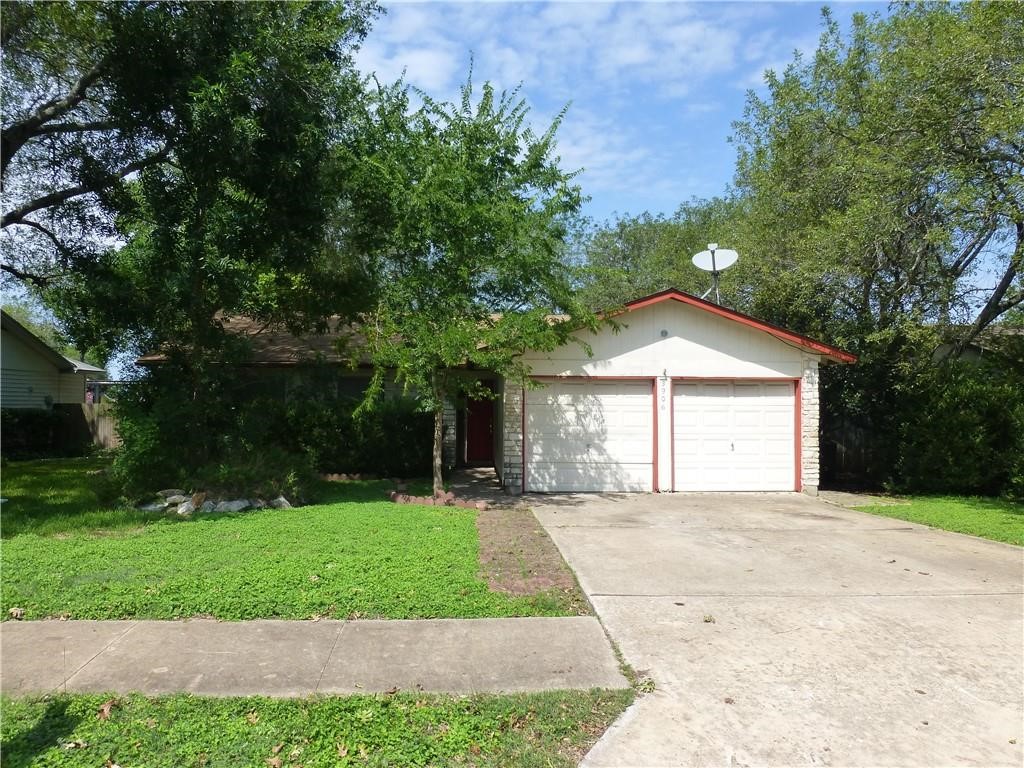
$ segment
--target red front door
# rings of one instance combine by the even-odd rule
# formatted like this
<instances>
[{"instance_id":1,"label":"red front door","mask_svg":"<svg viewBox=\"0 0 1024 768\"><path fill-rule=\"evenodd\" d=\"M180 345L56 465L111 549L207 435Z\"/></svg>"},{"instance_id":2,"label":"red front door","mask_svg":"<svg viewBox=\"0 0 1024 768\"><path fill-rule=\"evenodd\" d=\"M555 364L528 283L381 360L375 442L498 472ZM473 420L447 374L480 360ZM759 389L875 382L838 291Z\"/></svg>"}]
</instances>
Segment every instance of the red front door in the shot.
<instances>
[{"instance_id":1,"label":"red front door","mask_svg":"<svg viewBox=\"0 0 1024 768\"><path fill-rule=\"evenodd\" d=\"M494 400L469 400L467 404L466 437L467 441L466 452L466 463L484 463L493 461L493 430Z\"/></svg>"}]
</instances>

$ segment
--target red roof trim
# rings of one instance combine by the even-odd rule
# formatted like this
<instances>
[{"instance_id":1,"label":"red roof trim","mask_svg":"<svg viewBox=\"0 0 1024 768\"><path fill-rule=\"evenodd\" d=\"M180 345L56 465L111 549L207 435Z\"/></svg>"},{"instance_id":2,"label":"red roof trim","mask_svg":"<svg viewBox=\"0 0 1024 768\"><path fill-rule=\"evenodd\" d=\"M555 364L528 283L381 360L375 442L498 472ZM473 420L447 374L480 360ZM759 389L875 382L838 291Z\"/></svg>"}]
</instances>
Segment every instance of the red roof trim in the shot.
<instances>
[{"instance_id":1,"label":"red roof trim","mask_svg":"<svg viewBox=\"0 0 1024 768\"><path fill-rule=\"evenodd\" d=\"M711 313L767 333L782 341L798 345L815 353L843 363L855 363L858 358L853 354L808 337L724 307L675 289L668 289L624 304L625 311L633 311L665 301L676 301Z\"/></svg>"}]
</instances>

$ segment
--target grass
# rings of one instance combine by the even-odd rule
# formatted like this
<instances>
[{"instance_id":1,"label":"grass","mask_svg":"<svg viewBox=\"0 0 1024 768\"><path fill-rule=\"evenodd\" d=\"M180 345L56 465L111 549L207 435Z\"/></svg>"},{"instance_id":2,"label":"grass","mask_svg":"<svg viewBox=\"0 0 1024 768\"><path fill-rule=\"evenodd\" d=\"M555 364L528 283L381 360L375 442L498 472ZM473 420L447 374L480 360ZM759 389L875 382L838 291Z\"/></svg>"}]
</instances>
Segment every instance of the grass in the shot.
<instances>
[{"instance_id":1,"label":"grass","mask_svg":"<svg viewBox=\"0 0 1024 768\"><path fill-rule=\"evenodd\" d=\"M260 618L416 618L563 615L575 613L564 594L556 590L518 597L492 592L480 575L475 510L393 504L384 500L385 483L330 483L319 489L325 503L298 508L184 518L117 508L99 509L102 478L92 473L103 468L101 459L11 463L4 468L3 485L4 505L3 578L0 591L3 618L13 606L23 608L27 619L64 616L79 619L214 617L229 620Z\"/></svg>"},{"instance_id":2,"label":"grass","mask_svg":"<svg viewBox=\"0 0 1024 768\"><path fill-rule=\"evenodd\" d=\"M90 529L112 529L141 525L153 518L130 507L118 505L113 502L115 494L105 474L111 461L104 457L50 459L4 463L0 475L0 493L5 499L0 520L0 533L5 539L28 531L44 535Z\"/></svg>"},{"instance_id":3,"label":"grass","mask_svg":"<svg viewBox=\"0 0 1024 768\"><path fill-rule=\"evenodd\" d=\"M858 506L857 510L873 514L905 520L945 530L963 533L1020 546L1024 544L1024 504L992 498L946 496L922 496L909 498L906 504Z\"/></svg>"},{"instance_id":4,"label":"grass","mask_svg":"<svg viewBox=\"0 0 1024 768\"><path fill-rule=\"evenodd\" d=\"M240 766L423 766L462 765L530 768L573 765L633 698L633 690L576 692L464 697L406 694L391 696L322 697L297 700L254 698L215 699L180 695L152 698L135 695L116 699L106 720L98 714L109 697L102 695L58 695L40 698L3 699L2 748L5 768L45 765L76 766L133 765L211 768Z\"/></svg>"}]
</instances>

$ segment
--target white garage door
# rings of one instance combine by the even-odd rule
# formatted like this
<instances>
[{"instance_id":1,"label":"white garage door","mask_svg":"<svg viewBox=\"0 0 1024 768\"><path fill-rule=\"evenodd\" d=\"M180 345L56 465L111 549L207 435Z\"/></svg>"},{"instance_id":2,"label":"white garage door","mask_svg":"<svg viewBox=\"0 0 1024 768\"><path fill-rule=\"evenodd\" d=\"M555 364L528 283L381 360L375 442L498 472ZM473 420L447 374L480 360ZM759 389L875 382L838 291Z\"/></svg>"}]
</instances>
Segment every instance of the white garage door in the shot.
<instances>
[{"instance_id":1,"label":"white garage door","mask_svg":"<svg viewBox=\"0 0 1024 768\"><path fill-rule=\"evenodd\" d=\"M610 491L651 491L653 481L653 415L652 386L650 382L600 382L572 381L550 383L544 388L527 392L526 415L526 490L544 492Z\"/></svg>"},{"instance_id":2,"label":"white garage door","mask_svg":"<svg viewBox=\"0 0 1024 768\"><path fill-rule=\"evenodd\" d=\"M789 491L795 488L795 385L791 382L675 382L673 389L673 409L674 486L676 491Z\"/></svg>"}]
</instances>

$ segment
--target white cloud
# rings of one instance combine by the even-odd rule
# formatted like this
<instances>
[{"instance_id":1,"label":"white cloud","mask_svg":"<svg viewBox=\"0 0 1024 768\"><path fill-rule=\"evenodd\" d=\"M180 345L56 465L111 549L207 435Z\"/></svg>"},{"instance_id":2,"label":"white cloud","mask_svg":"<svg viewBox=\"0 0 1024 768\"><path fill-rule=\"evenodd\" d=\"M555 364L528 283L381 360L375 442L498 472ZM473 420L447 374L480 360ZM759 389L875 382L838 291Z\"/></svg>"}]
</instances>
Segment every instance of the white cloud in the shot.
<instances>
[{"instance_id":1,"label":"white cloud","mask_svg":"<svg viewBox=\"0 0 1024 768\"><path fill-rule=\"evenodd\" d=\"M790 28L795 6L748 3L644 3L622 2L486 3L429 2L388 4L388 14L377 22L356 62L364 72L376 71L383 80L395 80L405 68L408 82L440 100L454 100L466 77L472 55L475 82L491 81L497 88L509 90L522 83L524 96L534 109L532 122L540 131L567 102L573 103L558 139L565 168L586 167L581 182L589 193L607 191L628 196L634 190L661 190L685 200L695 187L709 186L687 170L701 160L687 144L689 124L714 112L717 152L724 145L730 119L740 116L742 89L761 86L765 67L785 68L795 48L813 53L817 40L816 18L801 12L802 27ZM808 19L815 27L814 35L808 35ZM698 154L706 152L705 138Z\"/></svg>"}]
</instances>

